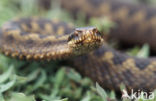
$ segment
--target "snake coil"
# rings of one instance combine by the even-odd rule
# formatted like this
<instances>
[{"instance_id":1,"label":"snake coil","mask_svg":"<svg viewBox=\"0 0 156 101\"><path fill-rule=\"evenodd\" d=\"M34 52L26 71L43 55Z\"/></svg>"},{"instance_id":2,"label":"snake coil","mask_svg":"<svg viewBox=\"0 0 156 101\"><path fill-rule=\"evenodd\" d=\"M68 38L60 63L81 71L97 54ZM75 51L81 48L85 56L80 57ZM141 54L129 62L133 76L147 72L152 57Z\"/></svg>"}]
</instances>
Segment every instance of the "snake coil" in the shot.
<instances>
[{"instance_id":1,"label":"snake coil","mask_svg":"<svg viewBox=\"0 0 156 101\"><path fill-rule=\"evenodd\" d=\"M88 76L99 83L105 88L119 90L120 84L124 84L128 89L139 89L152 90L156 88L156 58L150 58L146 59L133 57L110 48L105 44L103 36L95 27L75 28L70 24L65 23L60 21L40 18L20 18L22 19L14 20L10 21L3 25L0 31L0 52L8 56L17 57L21 59L36 60L48 60L65 59L69 63L73 65L73 67L81 73L86 76ZM85 12L89 16L101 16L101 14L105 14L110 16L115 15L111 17L119 25L118 29L112 30L111 35L114 35L125 41L126 40L130 41L135 39L140 39L140 34L144 37L141 39L147 39L147 41L152 47L156 49L156 44L151 41L154 41L153 36L156 36L156 30L150 25L145 25L145 27L139 23L144 20L150 19L148 24L156 25L156 13L154 9L133 6L133 10L129 8L132 6L127 4L125 7L121 2L114 1L114 3L110 0L78 0L74 2L70 5L67 1L73 1L69 0L63 0L63 7L72 11L76 12L78 8ZM131 15L132 19L128 22L126 18L131 18L127 15ZM128 36L124 40L124 38L120 36L124 34ZM134 42L140 43L144 43L144 40L136 41ZM137 31L133 25L138 25L138 29ZM151 32L151 33L147 38L147 33ZM129 33L136 34L136 37ZM85 6L79 6L83 4L87 5ZM146 14L141 9L145 10ZM96 10L91 12L91 9ZM143 35L138 33L143 32ZM148 28L151 27L149 32Z\"/></svg>"}]
</instances>

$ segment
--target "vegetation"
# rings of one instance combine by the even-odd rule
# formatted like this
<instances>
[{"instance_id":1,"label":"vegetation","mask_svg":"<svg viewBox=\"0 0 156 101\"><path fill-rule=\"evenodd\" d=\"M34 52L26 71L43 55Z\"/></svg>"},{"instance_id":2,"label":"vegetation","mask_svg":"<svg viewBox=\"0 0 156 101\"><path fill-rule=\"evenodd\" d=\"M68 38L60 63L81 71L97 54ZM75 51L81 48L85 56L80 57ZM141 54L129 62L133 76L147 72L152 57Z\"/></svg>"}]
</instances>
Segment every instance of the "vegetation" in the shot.
<instances>
[{"instance_id":1,"label":"vegetation","mask_svg":"<svg viewBox=\"0 0 156 101\"><path fill-rule=\"evenodd\" d=\"M81 77L81 75L72 69L69 69L69 67L59 66L62 65L55 61L47 62L43 62L39 63L34 61L21 61L14 59L9 58L1 54L0 55L0 101L115 101L117 100L115 91L106 91L103 89L96 83L95 87L95 82L91 81L88 77ZM51 9L47 11L40 8L36 0L0 0L0 27L5 22L11 19L19 17L34 16L41 16L49 18L65 20L64 21L68 22L72 22L77 24L77 26L83 26L87 25L84 22L85 18L84 14L80 14L80 15L76 21L71 17L69 13L60 8L58 2L55 2L55 6L51 7ZM110 27L114 25L107 18L103 18L99 19L91 18L89 25L96 25L100 30L104 30L108 32ZM143 48L136 47L127 51L129 54L144 57L148 57L149 51L149 46L144 44ZM123 99L123 101L129 101L124 99ZM138 101L144 101L139 99Z\"/></svg>"}]
</instances>

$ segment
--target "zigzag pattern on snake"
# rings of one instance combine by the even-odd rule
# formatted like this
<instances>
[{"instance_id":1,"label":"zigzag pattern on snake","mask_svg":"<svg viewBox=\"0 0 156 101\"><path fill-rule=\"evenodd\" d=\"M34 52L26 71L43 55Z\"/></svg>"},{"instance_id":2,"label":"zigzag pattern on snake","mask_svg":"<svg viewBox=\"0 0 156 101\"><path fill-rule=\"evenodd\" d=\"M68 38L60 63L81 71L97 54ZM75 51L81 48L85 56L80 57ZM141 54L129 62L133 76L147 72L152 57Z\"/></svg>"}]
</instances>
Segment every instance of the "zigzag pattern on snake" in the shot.
<instances>
[{"instance_id":1,"label":"zigzag pattern on snake","mask_svg":"<svg viewBox=\"0 0 156 101\"><path fill-rule=\"evenodd\" d=\"M84 75L89 77L98 82L102 87L112 89L119 90L121 84L123 84L129 89L139 89L152 90L156 88L156 58L150 58L146 59L133 57L126 55L108 47L103 39L104 36L94 27L77 28L75 31L72 25L59 21L40 18L22 18L20 19L10 21L3 25L0 31L0 51L8 56L17 57L21 59L25 59L32 60L30 59L41 60L48 60L63 59L73 67L77 70ZM73 8L80 9L90 16L100 16L106 12L105 14L109 14L118 24L121 27L112 31L112 37L116 31L116 33L129 35L132 33L136 34L136 39L139 39L140 35L144 37L141 39L146 39L153 38L147 41L152 47L152 48L156 47L155 43L151 41L156 34L156 30L152 26L156 24L155 15L156 17L156 9L152 8L147 8L143 6L138 7L134 6L133 9L130 9L131 5L122 6L122 3L115 1L113 2L105 0L98 0L99 2L95 0L87 1L89 0L80 0L76 2L71 5L66 3L69 0L63 0L63 4L65 8L69 9ZM134 24L138 26L137 30L130 32L132 27ZM127 15L130 20L129 14L134 19L126 23ZM86 8L78 7L82 4L86 4ZM139 23L144 21L149 24L144 24L145 26ZM144 43L144 40L137 40L136 42ZM149 37L147 38L144 36L148 33L150 33ZM94 8L95 11L89 12L91 9L90 7ZM132 38L127 41L133 40Z\"/></svg>"}]
</instances>

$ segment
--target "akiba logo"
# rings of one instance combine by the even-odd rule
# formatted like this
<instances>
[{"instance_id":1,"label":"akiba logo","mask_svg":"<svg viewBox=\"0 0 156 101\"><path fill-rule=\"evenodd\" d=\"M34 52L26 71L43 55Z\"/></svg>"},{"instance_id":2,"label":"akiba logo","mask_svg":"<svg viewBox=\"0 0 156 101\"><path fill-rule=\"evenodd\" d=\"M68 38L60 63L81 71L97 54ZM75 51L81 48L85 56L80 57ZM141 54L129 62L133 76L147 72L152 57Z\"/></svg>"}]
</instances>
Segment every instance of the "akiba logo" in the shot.
<instances>
[{"instance_id":1,"label":"akiba logo","mask_svg":"<svg viewBox=\"0 0 156 101\"><path fill-rule=\"evenodd\" d=\"M122 99L126 99L135 100L133 99L138 100L138 99L147 100L153 100L155 97L154 92L150 92L146 93L148 92L144 92L140 90L139 90L136 92L135 93L133 89L132 89L130 94L128 94L128 93L125 89L123 90L122 91Z\"/></svg>"}]
</instances>

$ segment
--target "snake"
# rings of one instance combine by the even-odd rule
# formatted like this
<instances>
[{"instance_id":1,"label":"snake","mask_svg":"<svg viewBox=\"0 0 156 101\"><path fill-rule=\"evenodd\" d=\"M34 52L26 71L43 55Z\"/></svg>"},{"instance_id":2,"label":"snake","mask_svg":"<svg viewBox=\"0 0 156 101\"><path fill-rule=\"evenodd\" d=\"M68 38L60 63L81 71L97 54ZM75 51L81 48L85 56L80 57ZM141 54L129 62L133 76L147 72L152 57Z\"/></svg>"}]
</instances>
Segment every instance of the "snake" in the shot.
<instances>
[{"instance_id":1,"label":"snake","mask_svg":"<svg viewBox=\"0 0 156 101\"><path fill-rule=\"evenodd\" d=\"M72 24L57 20L53 20L45 18L35 17L29 17L27 18L20 18L11 20L3 24L0 30L0 52L5 55L15 58L29 60L35 60L39 61L46 60L50 61L53 60L63 60L65 64L69 65L75 69L83 75L90 77L93 81L97 82L104 88L112 89L116 91L120 89L121 84L124 84L127 89L142 90L154 90L156 87L156 58L152 57L148 58L141 58L130 56L125 53L121 52L110 47L105 40L103 33L100 33L97 28L93 26L85 27L81 27L75 28ZM113 1L109 0L62 0L62 7L66 9L75 13L80 10L86 13L90 17L108 15L114 21L118 23L118 27L114 29L110 32L112 36L118 37L120 39L124 41L130 41L134 40L134 36L129 33L136 34L135 43L141 43L148 42L152 48L156 47L154 38L156 30L152 25L156 23L156 9L144 6L138 6L120 2L116 0ZM147 22L151 23L141 24L142 21ZM131 19L128 22L127 19ZM136 24L138 28L136 30ZM150 40L146 40L150 38Z\"/></svg>"}]
</instances>

